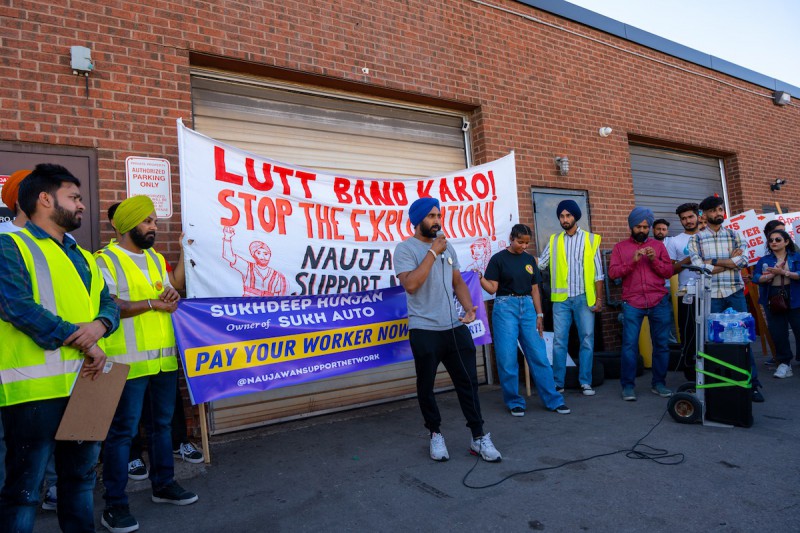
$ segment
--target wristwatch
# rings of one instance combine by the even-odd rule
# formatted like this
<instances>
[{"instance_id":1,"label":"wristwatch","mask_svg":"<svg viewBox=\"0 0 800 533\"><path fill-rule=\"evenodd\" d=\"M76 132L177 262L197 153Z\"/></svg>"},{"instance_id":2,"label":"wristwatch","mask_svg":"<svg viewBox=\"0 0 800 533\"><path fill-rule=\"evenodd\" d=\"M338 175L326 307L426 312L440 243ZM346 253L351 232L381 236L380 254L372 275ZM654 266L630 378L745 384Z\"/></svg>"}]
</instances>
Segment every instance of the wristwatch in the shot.
<instances>
[{"instance_id":1,"label":"wristwatch","mask_svg":"<svg viewBox=\"0 0 800 533\"><path fill-rule=\"evenodd\" d=\"M537 318L543 318L544 316L544 314L542 313L537 313Z\"/></svg>"},{"instance_id":2,"label":"wristwatch","mask_svg":"<svg viewBox=\"0 0 800 533\"><path fill-rule=\"evenodd\" d=\"M718 260L716 258L711 260L711 264L712 266L716 266Z\"/></svg>"}]
</instances>

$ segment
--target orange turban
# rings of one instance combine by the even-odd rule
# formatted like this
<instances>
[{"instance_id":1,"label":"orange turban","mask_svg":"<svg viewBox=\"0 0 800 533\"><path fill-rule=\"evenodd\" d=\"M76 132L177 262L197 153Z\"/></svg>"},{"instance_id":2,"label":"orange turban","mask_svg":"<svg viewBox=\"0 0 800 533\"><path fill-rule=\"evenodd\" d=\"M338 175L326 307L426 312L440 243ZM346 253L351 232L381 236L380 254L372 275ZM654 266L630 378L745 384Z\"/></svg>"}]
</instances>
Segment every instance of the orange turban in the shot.
<instances>
[{"instance_id":1,"label":"orange turban","mask_svg":"<svg viewBox=\"0 0 800 533\"><path fill-rule=\"evenodd\" d=\"M19 186L23 179L27 177L33 170L18 170L11 174L3 186L1 194L2 201L12 212L16 212L16 206L18 198L18 194Z\"/></svg>"}]
</instances>

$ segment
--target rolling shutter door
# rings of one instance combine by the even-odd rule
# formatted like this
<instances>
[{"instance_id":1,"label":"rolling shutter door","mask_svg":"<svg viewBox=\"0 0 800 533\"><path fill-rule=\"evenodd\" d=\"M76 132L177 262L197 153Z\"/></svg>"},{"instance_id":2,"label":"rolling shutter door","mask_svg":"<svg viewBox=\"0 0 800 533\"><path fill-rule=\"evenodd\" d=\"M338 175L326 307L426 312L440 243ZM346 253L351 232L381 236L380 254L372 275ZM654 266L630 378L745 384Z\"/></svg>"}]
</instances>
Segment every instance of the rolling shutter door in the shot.
<instances>
[{"instance_id":1,"label":"rolling shutter door","mask_svg":"<svg viewBox=\"0 0 800 533\"><path fill-rule=\"evenodd\" d=\"M447 173L467 167L462 115L444 111L412 109L397 103L358 100L351 95L303 92L301 88L293 87L289 90L267 85L263 81L226 77L205 71L192 73L192 95L195 130L215 139L271 159L337 174L374 177L427 176ZM306 384L221 400L212 403L209 410L210 431L217 434L305 416L411 396L417 391L413 361L345 375ZM442 388L453 386L441 366L435 387ZM486 371L484 358L478 357L478 378L485 382Z\"/></svg>"},{"instance_id":2,"label":"rolling shutter door","mask_svg":"<svg viewBox=\"0 0 800 533\"><path fill-rule=\"evenodd\" d=\"M630 145L631 164L636 205L652 209L656 219L663 218L670 222L670 235L676 235L683 231L675 211L680 204L688 202L699 202L703 199L716 193L725 200L725 189L718 158L644 146Z\"/></svg>"}]
</instances>

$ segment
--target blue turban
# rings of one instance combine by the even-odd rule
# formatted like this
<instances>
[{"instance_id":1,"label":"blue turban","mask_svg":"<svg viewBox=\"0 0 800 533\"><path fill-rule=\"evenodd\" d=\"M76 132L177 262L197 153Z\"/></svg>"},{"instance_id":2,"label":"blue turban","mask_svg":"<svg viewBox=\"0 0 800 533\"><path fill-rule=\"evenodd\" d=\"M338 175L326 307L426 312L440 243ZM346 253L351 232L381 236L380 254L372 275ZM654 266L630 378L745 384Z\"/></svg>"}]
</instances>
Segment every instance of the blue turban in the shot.
<instances>
[{"instance_id":1,"label":"blue turban","mask_svg":"<svg viewBox=\"0 0 800 533\"><path fill-rule=\"evenodd\" d=\"M427 197L425 198L420 198L412 203L409 209L409 218L412 225L416 226L429 214L433 207L439 208L440 206L439 200L431 197Z\"/></svg>"},{"instance_id":2,"label":"blue turban","mask_svg":"<svg viewBox=\"0 0 800 533\"><path fill-rule=\"evenodd\" d=\"M651 209L644 207L635 207L631 212L628 218L628 224L631 229L645 220L651 226L653 225L654 215Z\"/></svg>"},{"instance_id":3,"label":"blue turban","mask_svg":"<svg viewBox=\"0 0 800 533\"><path fill-rule=\"evenodd\" d=\"M577 203L574 200L568 199L566 200L562 200L558 205L556 214L557 218L560 218L560 214L565 210L569 212L574 218L577 221L581 219L582 213Z\"/></svg>"}]
</instances>

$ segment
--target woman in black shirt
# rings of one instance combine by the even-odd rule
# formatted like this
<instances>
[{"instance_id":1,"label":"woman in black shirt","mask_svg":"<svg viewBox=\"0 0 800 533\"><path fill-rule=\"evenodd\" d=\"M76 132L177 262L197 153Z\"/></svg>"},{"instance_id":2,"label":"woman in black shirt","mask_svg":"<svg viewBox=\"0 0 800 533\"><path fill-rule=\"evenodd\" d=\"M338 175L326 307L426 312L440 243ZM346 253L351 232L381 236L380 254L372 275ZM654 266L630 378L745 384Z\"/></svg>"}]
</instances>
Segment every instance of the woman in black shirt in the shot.
<instances>
[{"instance_id":1,"label":"woman in black shirt","mask_svg":"<svg viewBox=\"0 0 800 533\"><path fill-rule=\"evenodd\" d=\"M539 285L541 276L533 256L526 252L531 236L531 228L522 224L516 224L511 230L509 246L492 256L480 282L483 289L496 296L492 312L494 345L499 376L503 392L504 402L513 416L525 416L526 400L519 393L517 346L521 346L535 381L539 396L547 409L563 414L570 414L562 395L556 391L551 367L546 354L546 347L543 338L543 318Z\"/></svg>"}]
</instances>

